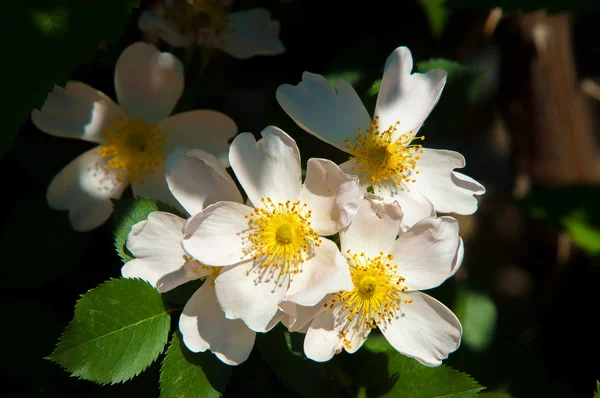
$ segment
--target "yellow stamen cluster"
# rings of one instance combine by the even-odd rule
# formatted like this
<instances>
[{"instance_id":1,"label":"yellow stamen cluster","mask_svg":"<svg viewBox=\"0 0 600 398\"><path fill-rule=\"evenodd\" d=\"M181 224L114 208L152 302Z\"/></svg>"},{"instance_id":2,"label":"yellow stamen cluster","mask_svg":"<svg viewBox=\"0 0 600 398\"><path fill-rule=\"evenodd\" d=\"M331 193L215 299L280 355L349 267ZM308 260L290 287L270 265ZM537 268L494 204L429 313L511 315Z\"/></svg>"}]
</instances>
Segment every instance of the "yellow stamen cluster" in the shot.
<instances>
[{"instance_id":1,"label":"yellow stamen cluster","mask_svg":"<svg viewBox=\"0 0 600 398\"><path fill-rule=\"evenodd\" d=\"M381 132L378 125L378 115L371 121L371 125L365 133L358 129L359 133L355 139L355 143L351 144L348 140L345 140L346 148L352 155L350 159L355 158L359 166L352 168L360 174L367 174L372 184L377 184L383 181L391 180L398 185L415 181L412 173L418 174L419 172L416 168L416 164L419 159L418 153L423 153L421 144L410 144L414 140L423 140L425 136L414 137L412 131L398 135L399 121Z\"/></svg>"},{"instance_id":2,"label":"yellow stamen cluster","mask_svg":"<svg viewBox=\"0 0 600 398\"><path fill-rule=\"evenodd\" d=\"M346 336L350 328L356 328L352 333L359 332L365 329L372 329L383 322L390 322L400 308L400 302L407 304L413 301L409 299L402 299L400 294L407 291L407 287L403 285L405 279L397 274L397 266L390 263L393 259L393 255L386 255L382 252L374 258L366 257L364 253L354 254L347 251L351 275L354 285L353 290L348 292L338 292L331 302L325 304L326 307L339 309L340 313L339 322L345 324L340 335L346 348L351 348L350 343Z\"/></svg>"},{"instance_id":3,"label":"yellow stamen cluster","mask_svg":"<svg viewBox=\"0 0 600 398\"><path fill-rule=\"evenodd\" d=\"M250 245L243 253L252 255L255 261L265 267L280 267L280 275L287 273L298 273L300 266L309 258L311 245L319 246L322 241L316 232L312 229L311 224L308 220L311 216L311 210L306 209L307 204L302 204L298 201L294 202L288 201L284 203L275 203L269 198L262 198L263 208L255 208L253 212L245 216L249 221L249 231L248 240Z\"/></svg>"},{"instance_id":4,"label":"yellow stamen cluster","mask_svg":"<svg viewBox=\"0 0 600 398\"><path fill-rule=\"evenodd\" d=\"M223 30L228 25L225 9L219 4L218 0L173 0L173 6L168 8L166 12L169 19L185 34L189 34L196 35L200 29L209 29L217 33Z\"/></svg>"},{"instance_id":5,"label":"yellow stamen cluster","mask_svg":"<svg viewBox=\"0 0 600 398\"><path fill-rule=\"evenodd\" d=\"M124 174L127 179L144 183L144 176L154 172L163 165L165 158L165 143L166 135L154 124L150 125L139 119L130 119L120 116L111 120L108 127L103 133L109 140L108 144L100 148L100 155L106 159L105 171L118 170L117 181L123 181Z\"/></svg>"}]
</instances>

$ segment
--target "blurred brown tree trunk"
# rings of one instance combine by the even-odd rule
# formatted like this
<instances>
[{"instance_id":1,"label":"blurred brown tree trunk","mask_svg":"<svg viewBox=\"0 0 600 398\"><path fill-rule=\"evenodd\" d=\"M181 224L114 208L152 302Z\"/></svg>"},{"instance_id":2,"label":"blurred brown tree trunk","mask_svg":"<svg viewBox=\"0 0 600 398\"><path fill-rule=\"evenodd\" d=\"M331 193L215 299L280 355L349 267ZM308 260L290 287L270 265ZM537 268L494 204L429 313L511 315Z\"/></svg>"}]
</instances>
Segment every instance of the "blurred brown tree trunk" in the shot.
<instances>
[{"instance_id":1,"label":"blurred brown tree trunk","mask_svg":"<svg viewBox=\"0 0 600 398\"><path fill-rule=\"evenodd\" d=\"M504 65L501 86L501 104L506 121L513 135L515 146L515 166L517 175L527 175L533 187L548 187L579 183L600 181L599 152L594 136L589 100L581 91L576 71L572 40L572 16L565 14L549 16L542 12L524 15L516 14L507 16L499 40Z\"/></svg>"}]
</instances>

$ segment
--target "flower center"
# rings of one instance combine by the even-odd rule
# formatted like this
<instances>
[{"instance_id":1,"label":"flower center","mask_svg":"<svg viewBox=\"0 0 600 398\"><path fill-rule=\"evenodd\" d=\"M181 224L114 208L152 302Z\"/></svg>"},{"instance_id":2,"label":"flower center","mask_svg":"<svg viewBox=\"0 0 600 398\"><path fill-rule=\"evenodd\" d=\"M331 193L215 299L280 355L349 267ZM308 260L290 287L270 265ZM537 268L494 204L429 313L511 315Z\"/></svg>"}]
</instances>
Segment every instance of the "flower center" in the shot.
<instances>
[{"instance_id":1,"label":"flower center","mask_svg":"<svg viewBox=\"0 0 600 398\"><path fill-rule=\"evenodd\" d=\"M364 253L354 254L348 251L348 260L350 267L350 271L354 286L352 291L337 293L330 303L325 303L325 307L340 310L338 321L344 323L341 334L345 347L350 348L350 343L347 334L375 328L379 324L383 322L390 322L395 313L400 309L400 302L407 304L413 301L409 299L403 300L400 294L407 291L407 287L402 284L406 279L396 274L397 266L390 263L393 259L392 255L386 255L382 252L374 258L366 257Z\"/></svg>"},{"instance_id":2,"label":"flower center","mask_svg":"<svg viewBox=\"0 0 600 398\"><path fill-rule=\"evenodd\" d=\"M297 273L302 263L309 257L312 245L319 246L321 242L320 236L311 228L309 220L312 211L306 209L307 205L289 201L275 204L270 198L264 198L260 200L264 204L264 208L255 208L251 214L245 216L249 221L249 227L250 231L248 236L249 246L243 253L252 255L255 261L266 267L280 267L280 274L290 273Z\"/></svg>"},{"instance_id":3,"label":"flower center","mask_svg":"<svg viewBox=\"0 0 600 398\"><path fill-rule=\"evenodd\" d=\"M227 25L227 21L225 9L219 4L218 0L172 0L172 6L167 8L167 16L183 33L195 35L202 29L209 29L217 33L223 30Z\"/></svg>"},{"instance_id":4,"label":"flower center","mask_svg":"<svg viewBox=\"0 0 600 398\"><path fill-rule=\"evenodd\" d=\"M415 181L413 173L420 174L415 165L419 159L418 153L423 153L421 144L410 144L414 140L423 140L425 136L414 137L411 131L397 136L399 121L385 130L380 132L378 125L378 115L371 122L370 128L364 133L360 131L355 140L355 144L351 144L346 140L346 148L352 155L350 159L355 158L359 166L352 168L362 174L361 179L366 174L372 183L377 184L383 181L391 180L398 185Z\"/></svg>"},{"instance_id":5,"label":"flower center","mask_svg":"<svg viewBox=\"0 0 600 398\"><path fill-rule=\"evenodd\" d=\"M163 164L165 157L165 143L166 135L154 124L150 125L139 119L130 119L120 116L111 120L108 127L103 134L108 137L109 143L99 149L101 156L106 159L106 165L104 166L107 171L118 170L117 181L123 181L123 174L131 181L136 180L143 184L145 175L152 173Z\"/></svg>"}]
</instances>

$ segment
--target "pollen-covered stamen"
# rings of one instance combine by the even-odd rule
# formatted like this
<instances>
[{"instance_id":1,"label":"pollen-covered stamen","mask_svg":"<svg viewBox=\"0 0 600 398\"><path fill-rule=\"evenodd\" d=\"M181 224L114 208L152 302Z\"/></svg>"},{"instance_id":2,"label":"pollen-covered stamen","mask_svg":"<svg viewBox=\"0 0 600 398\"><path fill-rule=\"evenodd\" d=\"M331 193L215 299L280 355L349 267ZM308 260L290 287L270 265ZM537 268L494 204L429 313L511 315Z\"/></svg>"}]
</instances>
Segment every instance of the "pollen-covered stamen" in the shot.
<instances>
[{"instance_id":1,"label":"pollen-covered stamen","mask_svg":"<svg viewBox=\"0 0 600 398\"><path fill-rule=\"evenodd\" d=\"M382 252L374 258L366 257L364 253L353 254L348 250L347 257L350 267L350 271L354 286L353 291L336 293L333 299L324 305L337 312L336 322L341 323L341 337L346 348L350 349L350 340L346 335L357 333L365 333L384 322L390 322L395 315L400 309L401 302L407 304L413 301L409 299L402 299L401 294L407 291L407 287L403 284L406 280L397 274L397 265L390 264L393 259L393 255L386 255Z\"/></svg>"},{"instance_id":2,"label":"pollen-covered stamen","mask_svg":"<svg viewBox=\"0 0 600 398\"><path fill-rule=\"evenodd\" d=\"M104 168L108 171L117 170L117 180L122 182L126 178L130 180L136 180L143 184L145 175L153 173L164 164L165 156L165 144L166 134L159 129L156 124L148 124L139 119L131 119L120 116L110 121L108 127L103 133L109 140L108 145L100 147L100 155L107 160Z\"/></svg>"},{"instance_id":3,"label":"pollen-covered stamen","mask_svg":"<svg viewBox=\"0 0 600 398\"><path fill-rule=\"evenodd\" d=\"M192 280L197 279L206 280L206 279L210 280L211 286L214 287L215 285L215 279L219 276L221 271L224 267L216 266L207 266L188 256L184 255L183 257L185 261L184 268L185 273L188 278Z\"/></svg>"},{"instance_id":4,"label":"pollen-covered stamen","mask_svg":"<svg viewBox=\"0 0 600 398\"><path fill-rule=\"evenodd\" d=\"M228 23L225 9L218 0L172 0L172 6L166 9L167 17L185 34L196 35L201 30L211 29L216 34L225 29Z\"/></svg>"},{"instance_id":5,"label":"pollen-covered stamen","mask_svg":"<svg viewBox=\"0 0 600 398\"><path fill-rule=\"evenodd\" d=\"M308 259L313 245L319 246L322 240L312 228L310 223L311 211L307 209L307 205L296 202L275 203L269 198L261 198L263 207L254 209L252 213L245 216L249 221L248 248L243 252L252 256L256 263L264 267L279 267L280 275L287 273L298 273L302 263Z\"/></svg>"},{"instance_id":6,"label":"pollen-covered stamen","mask_svg":"<svg viewBox=\"0 0 600 398\"><path fill-rule=\"evenodd\" d=\"M420 172L415 168L419 158L418 154L423 152L421 144L410 144L415 140L423 140L425 136L415 137L411 131L401 134L397 133L400 120L385 130L380 130L378 124L379 117L377 116L371 121L371 125L365 133L359 129L354 144L345 139L346 149L353 155L349 159L356 159L358 166L352 168L361 175L361 180L366 175L372 183L377 184L383 181L391 180L397 185L415 181L414 175Z\"/></svg>"}]
</instances>

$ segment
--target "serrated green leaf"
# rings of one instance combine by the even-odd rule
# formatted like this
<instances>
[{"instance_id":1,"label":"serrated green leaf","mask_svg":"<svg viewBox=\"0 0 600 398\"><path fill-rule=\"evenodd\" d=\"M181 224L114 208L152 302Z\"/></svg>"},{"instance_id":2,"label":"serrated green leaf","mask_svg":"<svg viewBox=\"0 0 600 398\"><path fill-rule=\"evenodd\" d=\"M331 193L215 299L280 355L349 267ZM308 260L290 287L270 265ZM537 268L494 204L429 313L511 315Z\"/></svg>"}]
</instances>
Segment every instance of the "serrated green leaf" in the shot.
<instances>
[{"instance_id":1,"label":"serrated green leaf","mask_svg":"<svg viewBox=\"0 0 600 398\"><path fill-rule=\"evenodd\" d=\"M466 113L469 108L478 98L484 83L485 75L483 71L476 69L464 66L458 63L444 59L432 59L417 64L417 71L423 73L437 68L444 69L447 73L447 81L439 101L419 132L426 136L426 140L430 138L435 138L444 134L449 135L455 130L459 128L465 117Z\"/></svg>"},{"instance_id":2,"label":"serrated green leaf","mask_svg":"<svg viewBox=\"0 0 600 398\"><path fill-rule=\"evenodd\" d=\"M293 347L289 333L282 325L279 325L266 334L258 334L256 343L264 360L284 384L286 386L304 397L323 397L328 396L322 378L320 369L321 365L308 359L296 351L289 350Z\"/></svg>"},{"instance_id":3,"label":"serrated green leaf","mask_svg":"<svg viewBox=\"0 0 600 398\"><path fill-rule=\"evenodd\" d=\"M382 355L387 355L388 359L387 367L388 377L394 382L391 386L378 380L367 386L369 395L388 397L419 398L465 398L474 397L484 388L469 376L445 365L432 368L422 365L413 359L396 352L382 335L372 335L366 340L364 348L379 355L370 357L379 361ZM365 372L375 365L369 359L362 364Z\"/></svg>"},{"instance_id":4,"label":"serrated green leaf","mask_svg":"<svg viewBox=\"0 0 600 398\"><path fill-rule=\"evenodd\" d=\"M114 234L114 242L116 251L124 263L133 259L126 248L127 237L133 225L141 221L145 221L150 213L159 210L157 203L153 199L141 197L134 199L123 199L113 200L114 211L114 215L116 222L116 226Z\"/></svg>"},{"instance_id":5,"label":"serrated green leaf","mask_svg":"<svg viewBox=\"0 0 600 398\"><path fill-rule=\"evenodd\" d=\"M521 10L530 12L543 9L549 12L578 11L585 11L600 10L600 4L595 0L448 0L448 6L452 8L467 8L490 9L499 7L507 11Z\"/></svg>"},{"instance_id":6,"label":"serrated green leaf","mask_svg":"<svg viewBox=\"0 0 600 398\"><path fill-rule=\"evenodd\" d=\"M443 32L446 26L448 18L451 12L451 11L446 5L447 0L419 0L426 14L428 19L431 32L434 37L439 37Z\"/></svg>"},{"instance_id":7,"label":"serrated green leaf","mask_svg":"<svg viewBox=\"0 0 600 398\"><path fill-rule=\"evenodd\" d=\"M480 351L486 349L491 342L495 331L497 313L495 303L486 295L472 290L468 288L463 288L459 290L456 307L454 312L460 320L463 326L463 332L462 343L476 351Z\"/></svg>"},{"instance_id":8,"label":"serrated green leaf","mask_svg":"<svg viewBox=\"0 0 600 398\"><path fill-rule=\"evenodd\" d=\"M13 1L3 4L3 15L9 23L2 24L0 35L6 38L4 52L14 57L15 62L4 62L2 71L4 76L12 76L4 84L5 95L12 99L11 105L2 116L4 124L0 138L0 159L2 159L11 147L21 127L29 117L33 109L39 109L55 83L62 86L69 80L72 70L81 64L90 60L96 53L102 41L112 42L119 38L133 8L139 5L139 0L57 0L53 1L41 0Z\"/></svg>"},{"instance_id":9,"label":"serrated green leaf","mask_svg":"<svg viewBox=\"0 0 600 398\"><path fill-rule=\"evenodd\" d=\"M174 398L203 397L207 398L220 397L224 392L232 372L231 367L222 363L210 352L196 354L189 351L182 342L181 335L177 331L172 338L161 368L160 384L161 398Z\"/></svg>"},{"instance_id":10,"label":"serrated green leaf","mask_svg":"<svg viewBox=\"0 0 600 398\"><path fill-rule=\"evenodd\" d=\"M64 332L49 359L63 367L74 376L102 384L123 382L137 375L155 361L166 345L170 326L170 311L164 307L160 293L151 285L141 279L111 279L82 295L76 304L74 318Z\"/></svg>"}]
</instances>

